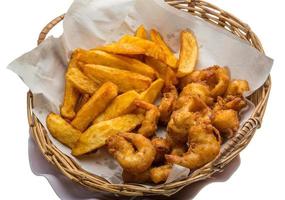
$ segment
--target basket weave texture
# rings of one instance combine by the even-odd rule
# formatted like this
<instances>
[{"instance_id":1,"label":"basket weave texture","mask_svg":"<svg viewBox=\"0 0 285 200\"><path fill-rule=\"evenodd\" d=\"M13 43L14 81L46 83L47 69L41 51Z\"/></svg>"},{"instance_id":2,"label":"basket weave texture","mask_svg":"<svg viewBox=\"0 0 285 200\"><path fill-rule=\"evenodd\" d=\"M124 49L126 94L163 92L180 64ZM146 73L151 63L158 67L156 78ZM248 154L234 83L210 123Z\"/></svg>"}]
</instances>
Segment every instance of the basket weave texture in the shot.
<instances>
[{"instance_id":1,"label":"basket weave texture","mask_svg":"<svg viewBox=\"0 0 285 200\"><path fill-rule=\"evenodd\" d=\"M28 91L27 98L27 102L28 120L32 135L40 150L45 158L54 165L68 178L82 185L94 190L108 192L121 195L130 196L159 195L164 195L169 196L177 192L186 186L195 182L211 177L214 173L223 171L223 168L237 156L248 144L255 133L256 129L260 127L265 110L270 91L271 83L269 76L264 85L248 98L254 103L256 107L250 119L247 121L236 135L224 145L219 156L213 161L195 171L188 177L182 180L157 186L146 188L142 186L133 184L111 184L103 178L89 173L83 170L70 158L58 150L52 143L48 137L46 130L41 124L32 111L33 105L33 94ZM198 0L193 1L177 0L165 0L168 4L176 8L192 14L202 19L218 26L247 41L260 52L264 53L262 46L258 38L248 25L244 23L237 18L225 11L207 2ZM38 45L45 39L49 31L65 17L62 15L53 20L45 26L39 36Z\"/></svg>"}]
</instances>

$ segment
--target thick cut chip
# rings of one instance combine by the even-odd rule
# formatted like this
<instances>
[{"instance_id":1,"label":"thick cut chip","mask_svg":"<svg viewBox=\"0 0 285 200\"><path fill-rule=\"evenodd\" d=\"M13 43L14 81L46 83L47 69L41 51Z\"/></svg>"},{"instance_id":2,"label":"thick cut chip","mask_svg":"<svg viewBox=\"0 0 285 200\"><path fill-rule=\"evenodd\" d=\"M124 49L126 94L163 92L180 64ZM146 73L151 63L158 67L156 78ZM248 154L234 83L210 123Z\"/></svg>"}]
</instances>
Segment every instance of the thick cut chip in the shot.
<instances>
[{"instance_id":1,"label":"thick cut chip","mask_svg":"<svg viewBox=\"0 0 285 200\"><path fill-rule=\"evenodd\" d=\"M88 64L81 67L83 71L89 78L101 81L102 82L111 81L116 84L119 88L120 93L121 92L125 92L131 90L136 90L137 92L141 92L148 88L149 87L151 83L151 79L148 77L132 72L104 66L100 65L99 65Z\"/></svg>"},{"instance_id":2,"label":"thick cut chip","mask_svg":"<svg viewBox=\"0 0 285 200\"><path fill-rule=\"evenodd\" d=\"M92 80L85 75L77 68L73 68L69 69L66 75L66 77L73 85L76 89L82 93L87 94L92 94L97 90L99 86Z\"/></svg>"},{"instance_id":3,"label":"thick cut chip","mask_svg":"<svg viewBox=\"0 0 285 200\"><path fill-rule=\"evenodd\" d=\"M101 113L96 119L95 117L94 123L96 123L107 120L115 118L122 115L130 113L132 111L131 106L131 105L136 98L139 98L139 94L136 91L132 90L131 90L116 97L106 109L103 113Z\"/></svg>"},{"instance_id":4,"label":"thick cut chip","mask_svg":"<svg viewBox=\"0 0 285 200\"><path fill-rule=\"evenodd\" d=\"M173 63L169 63L166 55L161 47L152 41L151 41L137 37L128 35L124 35L118 42L108 45L100 47L97 48L97 49L117 54L130 54L134 55L137 54L141 54L152 57L161 61L169 65L173 65ZM135 53L135 51L131 51L130 49L131 45L133 49L137 49ZM139 52L139 49L143 49L144 51ZM124 47L125 44L126 46L125 52L124 50L123 52ZM129 48L128 50L127 48L128 46Z\"/></svg>"},{"instance_id":5,"label":"thick cut chip","mask_svg":"<svg viewBox=\"0 0 285 200\"><path fill-rule=\"evenodd\" d=\"M81 136L81 132L71 126L71 125L58 115L52 113L50 114L49 114L46 120L48 130L49 130L53 137L54 137L62 143L71 148L73 148L75 144L80 137Z\"/></svg>"},{"instance_id":6,"label":"thick cut chip","mask_svg":"<svg viewBox=\"0 0 285 200\"><path fill-rule=\"evenodd\" d=\"M147 39L147 33L145 27L142 25L140 25L137 29L135 33L135 36L143 39Z\"/></svg>"},{"instance_id":7,"label":"thick cut chip","mask_svg":"<svg viewBox=\"0 0 285 200\"><path fill-rule=\"evenodd\" d=\"M181 34L180 38L181 42L180 52L178 64L178 69L177 76L179 77L183 77L191 73L195 68L198 58L198 46L197 41L193 33L189 31L182 31Z\"/></svg>"},{"instance_id":8,"label":"thick cut chip","mask_svg":"<svg viewBox=\"0 0 285 200\"><path fill-rule=\"evenodd\" d=\"M158 76L162 79L164 80L166 85L170 84L174 84L174 85L178 83L176 76L174 71L164 63L159 61L155 59L150 57L146 57L145 60L146 63L153 68L158 72Z\"/></svg>"},{"instance_id":9,"label":"thick cut chip","mask_svg":"<svg viewBox=\"0 0 285 200\"><path fill-rule=\"evenodd\" d=\"M148 89L140 94L140 99L146 102L150 103L154 103L157 98L159 95L164 84L164 81L161 79L156 79L158 80L154 81Z\"/></svg>"},{"instance_id":10,"label":"thick cut chip","mask_svg":"<svg viewBox=\"0 0 285 200\"><path fill-rule=\"evenodd\" d=\"M111 82L106 82L98 89L88 101L87 103L83 105L76 115L76 117L72 120L71 125L77 129L83 132L94 119L102 112L103 112L110 102L116 97L118 93L118 89L116 85Z\"/></svg>"},{"instance_id":11,"label":"thick cut chip","mask_svg":"<svg viewBox=\"0 0 285 200\"><path fill-rule=\"evenodd\" d=\"M80 138L77 142L75 146L72 150L72 154L75 156L83 155L84 154L95 150L103 146L108 138L112 136L121 132L128 132L132 130L137 127L141 123L143 119L143 115L127 114L107 121L103 121L95 124L90 127L82 134Z\"/></svg>"},{"instance_id":12,"label":"thick cut chip","mask_svg":"<svg viewBox=\"0 0 285 200\"><path fill-rule=\"evenodd\" d=\"M88 64L92 64L108 66L115 68L126 70L138 73L146 76L151 78L152 79L156 78L157 75L155 71L151 67L140 61L135 59L129 58L125 56L116 55L108 53L103 51L97 50L92 50L88 51L85 51L85 53L81 54L79 58L80 61L85 63Z\"/></svg>"},{"instance_id":13,"label":"thick cut chip","mask_svg":"<svg viewBox=\"0 0 285 200\"><path fill-rule=\"evenodd\" d=\"M65 87L64 100L60 111L62 116L65 118L69 119L73 119L74 118L76 113L74 111L77 100L79 96L80 95L78 91L68 79L66 77L65 83ZM69 69L77 68L77 64L78 58L82 52L80 49L76 49L73 53L70 60L67 71L71 70Z\"/></svg>"},{"instance_id":14,"label":"thick cut chip","mask_svg":"<svg viewBox=\"0 0 285 200\"><path fill-rule=\"evenodd\" d=\"M165 63L169 63L169 66L175 68L177 67L177 59L174 54L165 42L162 37L159 33L159 32L153 29L152 29L150 33L151 40L160 46L163 50L166 55L167 62Z\"/></svg>"}]
</instances>

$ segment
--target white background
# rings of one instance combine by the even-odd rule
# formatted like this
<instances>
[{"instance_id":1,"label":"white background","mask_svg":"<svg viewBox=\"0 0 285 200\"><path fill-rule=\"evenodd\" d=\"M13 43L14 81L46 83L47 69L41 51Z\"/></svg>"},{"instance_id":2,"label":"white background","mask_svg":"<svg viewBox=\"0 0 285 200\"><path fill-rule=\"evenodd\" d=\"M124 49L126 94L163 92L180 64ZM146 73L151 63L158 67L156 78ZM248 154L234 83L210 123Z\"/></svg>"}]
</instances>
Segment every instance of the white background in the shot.
<instances>
[{"instance_id":1,"label":"white background","mask_svg":"<svg viewBox=\"0 0 285 200\"><path fill-rule=\"evenodd\" d=\"M210 184L204 182L188 187L178 194L174 199L189 199L193 198L201 200L208 199L281 199L285 199L284 182L284 172L285 168L284 159L285 134L284 129L284 117L285 111L284 106L285 68L285 53L284 49L285 43L284 19L285 18L282 1L238 0L209 0L214 4L232 13L250 25L252 29L259 37L268 56L272 57L275 61L272 73L273 86L268 105L266 114L263 121L262 128L257 131L255 136L247 148L243 151L238 159L227 169L225 174L214 178ZM44 177L35 176L30 169L28 153L28 125L26 115L26 93L28 89L15 74L6 69L7 64L20 55L36 46L36 41L41 28L53 18L65 12L73 0L10 0L2 2L0 10L1 29L0 46L1 51L0 62L0 86L1 96L0 101L1 105L0 114L0 153L1 157L0 172L1 179L0 184L1 190L0 199L50 199L59 199Z\"/></svg>"}]
</instances>

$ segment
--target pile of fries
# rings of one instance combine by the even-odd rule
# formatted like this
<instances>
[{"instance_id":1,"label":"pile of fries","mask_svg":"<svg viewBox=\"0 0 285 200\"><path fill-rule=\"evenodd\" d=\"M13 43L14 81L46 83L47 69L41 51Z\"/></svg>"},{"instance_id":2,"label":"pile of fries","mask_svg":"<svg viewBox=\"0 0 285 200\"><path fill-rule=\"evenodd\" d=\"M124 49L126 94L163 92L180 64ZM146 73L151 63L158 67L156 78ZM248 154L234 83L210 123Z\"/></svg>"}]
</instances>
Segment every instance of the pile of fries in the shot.
<instances>
[{"instance_id":1,"label":"pile of fries","mask_svg":"<svg viewBox=\"0 0 285 200\"><path fill-rule=\"evenodd\" d=\"M125 182L149 182L160 183L166 180L173 164L177 164L192 169L199 167L214 159L220 151L221 137L226 138L232 137L239 127L238 111L246 105L242 96L243 92L249 90L247 82L239 80L231 81L228 69L216 66L204 70L194 71L198 58L198 43L193 33L188 30L182 31L180 37L180 54L178 60L157 30L151 29L149 36L145 28L141 24L134 35L125 35L119 41L89 50L77 49L73 52L66 72L64 100L60 110L60 115L52 113L47 116L47 126L51 134L62 143L71 148L73 156L79 156L95 151L105 145L124 170L122 175ZM159 138L155 134L159 125L167 127L167 138ZM158 107L154 103L162 97Z\"/></svg>"}]
</instances>

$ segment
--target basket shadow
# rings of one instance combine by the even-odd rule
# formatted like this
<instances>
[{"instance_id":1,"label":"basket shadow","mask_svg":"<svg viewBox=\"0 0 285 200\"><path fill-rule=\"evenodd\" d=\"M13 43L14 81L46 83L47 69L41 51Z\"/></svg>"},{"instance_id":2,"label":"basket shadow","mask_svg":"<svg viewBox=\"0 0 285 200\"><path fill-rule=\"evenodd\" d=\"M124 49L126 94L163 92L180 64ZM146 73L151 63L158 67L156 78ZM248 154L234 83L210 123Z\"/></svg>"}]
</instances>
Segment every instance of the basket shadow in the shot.
<instances>
[{"instance_id":1,"label":"basket shadow","mask_svg":"<svg viewBox=\"0 0 285 200\"><path fill-rule=\"evenodd\" d=\"M103 200L111 200L115 198L112 194L91 191L80 185L71 181L59 172L57 168L52 165L43 157L33 139L30 137L28 142L29 144L28 150L30 167L32 172L36 175L45 177L50 184L52 188L60 199L77 200L94 200L98 199ZM120 197L120 199L125 200L169 200L173 199L180 200L187 198L188 199L193 199L203 188L209 184L216 182L224 182L228 180L238 168L240 165L240 156L238 156L230 163L225 168L222 173L215 174L212 178L194 183L186 187L177 193L170 197L161 196L145 197Z\"/></svg>"}]
</instances>

